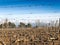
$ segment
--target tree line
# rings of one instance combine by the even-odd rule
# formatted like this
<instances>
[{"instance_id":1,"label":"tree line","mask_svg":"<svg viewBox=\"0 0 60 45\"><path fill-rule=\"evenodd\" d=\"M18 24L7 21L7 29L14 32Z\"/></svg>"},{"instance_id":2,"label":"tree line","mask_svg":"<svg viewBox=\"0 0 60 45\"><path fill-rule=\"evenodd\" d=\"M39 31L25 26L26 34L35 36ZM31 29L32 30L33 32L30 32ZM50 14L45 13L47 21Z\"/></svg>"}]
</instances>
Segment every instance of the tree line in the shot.
<instances>
[{"instance_id":1,"label":"tree line","mask_svg":"<svg viewBox=\"0 0 60 45\"><path fill-rule=\"evenodd\" d=\"M25 28L29 27L33 27L32 26L30 23L24 24L26 23L20 22L20 23L17 27L16 24L12 22L6 22L8 23L4 22L6 23L0 24L0 28L13 28L20 27L18 28L23 27L27 27Z\"/></svg>"}]
</instances>

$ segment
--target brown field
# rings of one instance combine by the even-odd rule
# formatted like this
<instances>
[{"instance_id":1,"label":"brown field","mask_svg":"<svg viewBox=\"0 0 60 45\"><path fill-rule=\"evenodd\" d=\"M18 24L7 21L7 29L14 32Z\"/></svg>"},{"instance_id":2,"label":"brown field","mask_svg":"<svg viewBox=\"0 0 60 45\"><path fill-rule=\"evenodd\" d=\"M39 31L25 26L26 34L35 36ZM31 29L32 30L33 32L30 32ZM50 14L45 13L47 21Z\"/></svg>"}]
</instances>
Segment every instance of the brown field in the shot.
<instances>
[{"instance_id":1,"label":"brown field","mask_svg":"<svg viewBox=\"0 0 60 45\"><path fill-rule=\"evenodd\" d=\"M0 45L60 45L60 31L59 27L55 27L51 28L52 27L41 27L37 28L8 28L0 29Z\"/></svg>"}]
</instances>

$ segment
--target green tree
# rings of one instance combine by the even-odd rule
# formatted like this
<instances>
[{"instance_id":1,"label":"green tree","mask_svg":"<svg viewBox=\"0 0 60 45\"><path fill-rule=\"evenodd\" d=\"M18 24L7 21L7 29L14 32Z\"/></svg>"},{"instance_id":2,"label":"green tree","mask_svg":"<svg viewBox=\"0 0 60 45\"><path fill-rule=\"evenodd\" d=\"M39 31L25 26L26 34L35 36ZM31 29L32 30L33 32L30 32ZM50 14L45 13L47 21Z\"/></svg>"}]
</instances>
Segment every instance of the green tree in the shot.
<instances>
[{"instance_id":1,"label":"green tree","mask_svg":"<svg viewBox=\"0 0 60 45\"><path fill-rule=\"evenodd\" d=\"M2 28L2 24L0 24L0 28Z\"/></svg>"},{"instance_id":2,"label":"green tree","mask_svg":"<svg viewBox=\"0 0 60 45\"><path fill-rule=\"evenodd\" d=\"M25 27L25 23L21 22L20 21L19 27Z\"/></svg>"},{"instance_id":3,"label":"green tree","mask_svg":"<svg viewBox=\"0 0 60 45\"><path fill-rule=\"evenodd\" d=\"M7 28L7 23L5 23L3 24L4 28Z\"/></svg>"},{"instance_id":4,"label":"green tree","mask_svg":"<svg viewBox=\"0 0 60 45\"><path fill-rule=\"evenodd\" d=\"M14 23L10 22L8 22L9 28L15 28L16 26Z\"/></svg>"},{"instance_id":5,"label":"green tree","mask_svg":"<svg viewBox=\"0 0 60 45\"><path fill-rule=\"evenodd\" d=\"M33 26L29 23L25 26L27 27L31 27Z\"/></svg>"}]
</instances>

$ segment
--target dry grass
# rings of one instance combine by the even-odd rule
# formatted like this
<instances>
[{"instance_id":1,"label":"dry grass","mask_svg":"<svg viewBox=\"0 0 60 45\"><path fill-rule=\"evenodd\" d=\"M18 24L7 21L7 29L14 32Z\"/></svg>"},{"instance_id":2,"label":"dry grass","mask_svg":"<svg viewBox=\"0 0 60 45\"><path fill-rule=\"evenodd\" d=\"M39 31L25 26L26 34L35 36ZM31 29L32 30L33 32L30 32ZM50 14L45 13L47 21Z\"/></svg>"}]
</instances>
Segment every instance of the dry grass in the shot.
<instances>
[{"instance_id":1,"label":"dry grass","mask_svg":"<svg viewBox=\"0 0 60 45\"><path fill-rule=\"evenodd\" d=\"M6 43L7 42L6 38L9 39L9 42L6 44L10 44L11 41L11 44L16 45L19 43L17 42L22 42L19 44L24 45L45 45L43 44L48 45L52 45L52 42L50 38L54 38L52 37L56 38L54 40L55 44L53 45L57 45L60 44L59 41L60 43L60 34L59 30L60 30L58 27L50 28L52 27L41 27L37 28L10 28L0 29L0 37L3 41L4 39ZM6 37L5 38L5 39L2 38ZM8 37L10 38L7 38ZM11 39L12 40L10 40L10 39ZM57 43L56 44L56 42L57 42Z\"/></svg>"}]
</instances>

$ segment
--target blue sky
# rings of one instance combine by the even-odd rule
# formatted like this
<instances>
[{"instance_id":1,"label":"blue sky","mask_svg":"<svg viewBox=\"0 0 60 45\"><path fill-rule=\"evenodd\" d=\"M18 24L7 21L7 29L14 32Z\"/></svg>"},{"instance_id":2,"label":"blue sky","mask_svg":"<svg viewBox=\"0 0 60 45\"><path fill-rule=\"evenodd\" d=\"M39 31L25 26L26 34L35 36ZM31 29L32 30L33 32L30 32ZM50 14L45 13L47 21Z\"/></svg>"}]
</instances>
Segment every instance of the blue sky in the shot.
<instances>
[{"instance_id":1,"label":"blue sky","mask_svg":"<svg viewBox=\"0 0 60 45\"><path fill-rule=\"evenodd\" d=\"M30 22L34 20L41 19L42 21L46 20L48 22L50 20L54 20L60 18L60 0L0 0L0 17L2 20L6 18L7 18L12 21L15 20L14 19L14 18L18 20L19 21L21 21L21 18L24 22L25 21L29 19L32 20L28 22ZM13 19L13 20L12 20L12 19Z\"/></svg>"}]
</instances>

